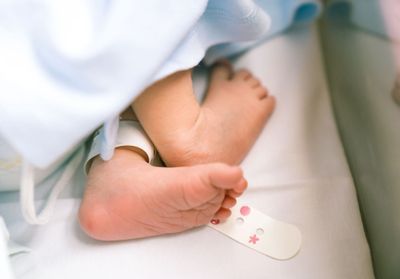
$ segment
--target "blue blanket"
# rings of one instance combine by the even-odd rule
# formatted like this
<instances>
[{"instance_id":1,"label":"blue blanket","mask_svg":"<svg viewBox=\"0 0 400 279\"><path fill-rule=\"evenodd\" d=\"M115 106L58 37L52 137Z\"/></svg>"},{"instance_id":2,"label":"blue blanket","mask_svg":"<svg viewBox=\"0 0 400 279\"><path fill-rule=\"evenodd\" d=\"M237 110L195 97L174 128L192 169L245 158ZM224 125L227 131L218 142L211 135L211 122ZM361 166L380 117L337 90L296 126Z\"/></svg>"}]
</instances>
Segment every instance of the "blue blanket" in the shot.
<instances>
[{"instance_id":1,"label":"blue blanket","mask_svg":"<svg viewBox=\"0 0 400 279\"><path fill-rule=\"evenodd\" d=\"M239 53L281 32L294 24L303 24L313 21L321 10L317 0L196 0L188 1L166 0L123 1L103 0L66 0L62 1L0 0L0 135L28 161L38 167L44 168L68 152L103 123L115 118L149 84L176 71L193 67L203 60L209 64L220 58Z\"/></svg>"}]
</instances>

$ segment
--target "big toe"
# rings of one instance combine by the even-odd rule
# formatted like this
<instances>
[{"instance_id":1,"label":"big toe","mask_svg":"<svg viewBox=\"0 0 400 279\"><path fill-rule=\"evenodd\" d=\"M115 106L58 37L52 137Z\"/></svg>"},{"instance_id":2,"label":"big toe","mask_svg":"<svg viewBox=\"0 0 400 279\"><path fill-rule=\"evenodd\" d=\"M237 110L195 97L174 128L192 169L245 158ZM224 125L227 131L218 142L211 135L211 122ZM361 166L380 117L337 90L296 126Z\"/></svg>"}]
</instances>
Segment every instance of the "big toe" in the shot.
<instances>
[{"instance_id":1,"label":"big toe","mask_svg":"<svg viewBox=\"0 0 400 279\"><path fill-rule=\"evenodd\" d=\"M243 178L243 173L240 167L234 166L230 166L225 164L219 163L215 163L210 165L209 172L209 179L212 186L220 189L229 190L233 190L240 193L244 191L247 185L247 181Z\"/></svg>"},{"instance_id":2,"label":"big toe","mask_svg":"<svg viewBox=\"0 0 400 279\"><path fill-rule=\"evenodd\" d=\"M267 117L268 117L272 114L275 109L276 105L276 98L273 96L267 95L266 97L262 99L262 103L264 104L264 112L265 112Z\"/></svg>"},{"instance_id":3,"label":"big toe","mask_svg":"<svg viewBox=\"0 0 400 279\"><path fill-rule=\"evenodd\" d=\"M223 80L227 80L231 78L233 72L232 67L229 61L227 60L223 60L219 61L214 65L211 73L210 80L211 83L216 82Z\"/></svg>"}]
</instances>

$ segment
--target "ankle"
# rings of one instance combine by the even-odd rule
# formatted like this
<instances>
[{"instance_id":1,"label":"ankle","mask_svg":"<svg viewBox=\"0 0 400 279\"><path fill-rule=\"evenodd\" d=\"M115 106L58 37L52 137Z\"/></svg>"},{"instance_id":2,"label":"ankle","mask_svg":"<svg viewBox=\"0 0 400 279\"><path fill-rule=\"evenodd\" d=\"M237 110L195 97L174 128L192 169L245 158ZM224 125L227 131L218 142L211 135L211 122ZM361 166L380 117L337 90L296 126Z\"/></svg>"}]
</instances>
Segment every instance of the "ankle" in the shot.
<instances>
[{"instance_id":1,"label":"ankle","mask_svg":"<svg viewBox=\"0 0 400 279\"><path fill-rule=\"evenodd\" d=\"M213 146L208 134L208 130L210 122L210 118L211 114L207 111L209 110L202 107L199 111L198 116L192 125L170 134L170 137L164 141L158 149L166 165L170 167L187 166L213 162L218 161L213 159L217 158L211 148Z\"/></svg>"}]
</instances>

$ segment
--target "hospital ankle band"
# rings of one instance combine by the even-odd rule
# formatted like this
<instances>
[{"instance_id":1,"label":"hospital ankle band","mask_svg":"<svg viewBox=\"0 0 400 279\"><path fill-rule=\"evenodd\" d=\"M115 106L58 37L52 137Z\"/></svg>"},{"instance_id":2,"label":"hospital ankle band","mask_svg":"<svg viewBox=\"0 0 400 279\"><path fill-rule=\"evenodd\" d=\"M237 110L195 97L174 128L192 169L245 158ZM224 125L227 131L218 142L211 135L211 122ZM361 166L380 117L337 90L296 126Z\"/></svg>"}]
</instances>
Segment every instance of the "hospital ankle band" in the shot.
<instances>
[{"instance_id":1,"label":"hospital ankle band","mask_svg":"<svg viewBox=\"0 0 400 279\"><path fill-rule=\"evenodd\" d=\"M144 152L147 156L147 160L150 164L152 162L155 156L155 149L152 143L141 126L139 122L131 120L123 120L119 122L119 127L117 133L115 148L120 147L134 147L139 149ZM97 131L94 138L87 158L84 165L84 168L87 174L90 167L91 160L100 154L101 150L101 138L100 136L102 127L99 131Z\"/></svg>"},{"instance_id":2,"label":"hospital ankle band","mask_svg":"<svg viewBox=\"0 0 400 279\"><path fill-rule=\"evenodd\" d=\"M282 222L276 220L247 205L241 204L237 204L232 210L232 215L225 222L221 223L217 220L213 219L208 226L222 233L236 241L248 247L277 260L286 260L295 256L300 250L302 240L301 233L296 226Z\"/></svg>"}]
</instances>

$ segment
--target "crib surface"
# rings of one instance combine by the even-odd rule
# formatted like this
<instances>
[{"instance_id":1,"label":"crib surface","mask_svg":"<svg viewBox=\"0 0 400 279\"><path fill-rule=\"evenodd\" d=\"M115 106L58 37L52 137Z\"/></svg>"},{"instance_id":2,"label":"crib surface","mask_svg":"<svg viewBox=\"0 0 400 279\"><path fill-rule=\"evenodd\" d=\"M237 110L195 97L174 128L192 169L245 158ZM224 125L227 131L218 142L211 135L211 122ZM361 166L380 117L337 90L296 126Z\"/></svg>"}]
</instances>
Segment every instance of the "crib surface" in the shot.
<instances>
[{"instance_id":1,"label":"crib surface","mask_svg":"<svg viewBox=\"0 0 400 279\"><path fill-rule=\"evenodd\" d=\"M102 243L89 239L79 228L76 217L80 199L67 194L58 202L54 218L47 226L33 227L25 224L17 213L19 209L15 198L10 194L7 201L0 203L0 209L9 227L13 240L31 248L32 253L15 255L11 260L18 278L104 278L262 278L335 279L340 278L363 279L374 278L369 248L362 225L355 189L333 116L321 54L318 33L315 26L298 28L281 35L236 59L234 67L251 69L277 98L277 109L250 153L242 165L249 182L249 189L241 199L274 218L294 224L301 230L303 238L302 249L296 257L287 261L278 261L257 253L206 227L179 234L139 240L110 243ZM202 92L205 86L205 74L199 71L195 76L195 84L198 92ZM82 173L75 182L73 186L82 185ZM70 193L79 192L71 186Z\"/></svg>"}]
</instances>

